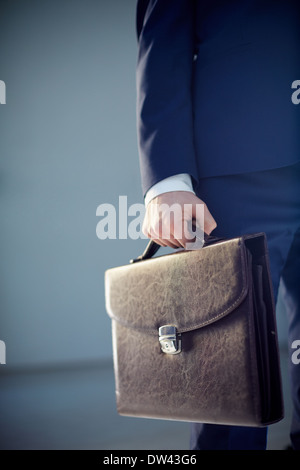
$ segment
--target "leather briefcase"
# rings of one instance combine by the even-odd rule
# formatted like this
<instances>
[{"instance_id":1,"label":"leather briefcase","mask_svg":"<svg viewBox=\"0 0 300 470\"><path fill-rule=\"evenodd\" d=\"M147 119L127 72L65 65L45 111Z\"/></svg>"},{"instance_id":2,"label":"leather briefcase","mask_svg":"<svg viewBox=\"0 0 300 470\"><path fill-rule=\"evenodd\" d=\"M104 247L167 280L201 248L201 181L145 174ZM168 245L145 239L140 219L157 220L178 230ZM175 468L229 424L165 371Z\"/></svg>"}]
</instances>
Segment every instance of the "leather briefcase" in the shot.
<instances>
[{"instance_id":1,"label":"leather briefcase","mask_svg":"<svg viewBox=\"0 0 300 470\"><path fill-rule=\"evenodd\" d=\"M264 426L283 419L283 403L274 300L271 285L266 237L263 232L205 244L202 249L194 251L184 250L150 258L159 247L151 240L144 254L128 265L109 269L105 272L105 286L106 308L112 322L112 332L117 408L120 415L210 423L253 426Z\"/></svg>"}]
</instances>

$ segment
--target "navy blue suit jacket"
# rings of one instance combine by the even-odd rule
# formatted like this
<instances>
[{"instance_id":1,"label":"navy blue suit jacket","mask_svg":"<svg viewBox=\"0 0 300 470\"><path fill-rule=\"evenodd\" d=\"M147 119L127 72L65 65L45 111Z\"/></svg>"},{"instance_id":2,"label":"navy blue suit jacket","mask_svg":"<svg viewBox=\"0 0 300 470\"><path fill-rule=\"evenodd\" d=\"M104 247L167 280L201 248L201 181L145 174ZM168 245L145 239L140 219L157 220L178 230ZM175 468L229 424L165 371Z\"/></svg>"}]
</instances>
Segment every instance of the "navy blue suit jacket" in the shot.
<instances>
[{"instance_id":1,"label":"navy blue suit jacket","mask_svg":"<svg viewBox=\"0 0 300 470\"><path fill-rule=\"evenodd\" d=\"M155 183L169 176L180 173L190 173L195 184L204 177L240 173L275 168L292 164L300 160L300 106L293 104L291 98L293 81L300 80L300 41L299 0L137 0L138 61L137 66L137 115L138 139L142 184L144 193Z\"/></svg>"}]
</instances>

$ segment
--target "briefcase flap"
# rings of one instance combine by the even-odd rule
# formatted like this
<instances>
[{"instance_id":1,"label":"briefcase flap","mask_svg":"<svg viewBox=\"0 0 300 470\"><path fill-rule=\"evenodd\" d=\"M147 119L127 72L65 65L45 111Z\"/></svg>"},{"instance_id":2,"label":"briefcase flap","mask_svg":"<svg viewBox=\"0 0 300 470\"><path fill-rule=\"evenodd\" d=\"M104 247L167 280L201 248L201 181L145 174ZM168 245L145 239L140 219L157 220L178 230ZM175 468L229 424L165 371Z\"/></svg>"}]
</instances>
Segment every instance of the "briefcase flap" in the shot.
<instances>
[{"instance_id":1,"label":"briefcase flap","mask_svg":"<svg viewBox=\"0 0 300 470\"><path fill-rule=\"evenodd\" d=\"M157 335L158 328L164 325L172 325L176 326L178 333L194 330L219 320L234 310L245 298L248 288L245 245L241 238L223 241L217 245L208 246L196 251L181 251L145 260L129 265L108 269L105 273L105 289L106 309L109 316L113 319L126 327Z\"/></svg>"}]
</instances>

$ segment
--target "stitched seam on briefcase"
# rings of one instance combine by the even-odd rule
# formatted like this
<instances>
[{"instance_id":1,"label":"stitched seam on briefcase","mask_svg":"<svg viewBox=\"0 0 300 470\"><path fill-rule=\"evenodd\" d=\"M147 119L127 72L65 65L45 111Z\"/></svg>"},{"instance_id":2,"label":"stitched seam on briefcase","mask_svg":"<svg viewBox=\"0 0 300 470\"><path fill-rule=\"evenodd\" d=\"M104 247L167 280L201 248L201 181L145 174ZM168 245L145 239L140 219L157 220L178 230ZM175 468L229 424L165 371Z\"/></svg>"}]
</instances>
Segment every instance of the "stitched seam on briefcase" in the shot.
<instances>
[{"instance_id":1,"label":"stitched seam on briefcase","mask_svg":"<svg viewBox=\"0 0 300 470\"><path fill-rule=\"evenodd\" d=\"M247 291L247 286L246 288L244 287L241 294L235 302L229 307L224 311L214 317L211 318L211 319L199 324L193 325L189 327L183 329L181 328L177 331L182 332L186 332L191 331L195 329L199 329L218 320L220 318L224 316L228 313L233 310L235 306L237 306L245 295Z\"/></svg>"},{"instance_id":2,"label":"stitched seam on briefcase","mask_svg":"<svg viewBox=\"0 0 300 470\"><path fill-rule=\"evenodd\" d=\"M246 249L243 241L241 239L239 242L239 247L240 257L242 269L242 282L243 288L241 293L237 299L226 309L217 315L208 320L205 321L199 324L196 324L186 328L179 328L178 331L183 333L204 327L207 325L212 323L225 316L233 310L244 298L248 290L247 277L246 268L245 251Z\"/></svg>"}]
</instances>

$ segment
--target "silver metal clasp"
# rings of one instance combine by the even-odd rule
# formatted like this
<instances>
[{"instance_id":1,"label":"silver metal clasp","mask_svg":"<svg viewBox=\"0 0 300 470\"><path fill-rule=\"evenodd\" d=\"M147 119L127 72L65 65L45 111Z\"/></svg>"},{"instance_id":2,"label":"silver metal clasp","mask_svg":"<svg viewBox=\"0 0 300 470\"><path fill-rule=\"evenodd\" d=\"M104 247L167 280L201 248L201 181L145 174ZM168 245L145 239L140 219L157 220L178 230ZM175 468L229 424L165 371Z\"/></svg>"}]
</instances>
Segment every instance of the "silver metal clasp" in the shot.
<instances>
[{"instance_id":1,"label":"silver metal clasp","mask_svg":"<svg viewBox=\"0 0 300 470\"><path fill-rule=\"evenodd\" d=\"M159 328L159 340L162 352L173 355L181 352L181 336L178 332L177 334L177 329L175 326L171 325L164 325Z\"/></svg>"}]
</instances>

